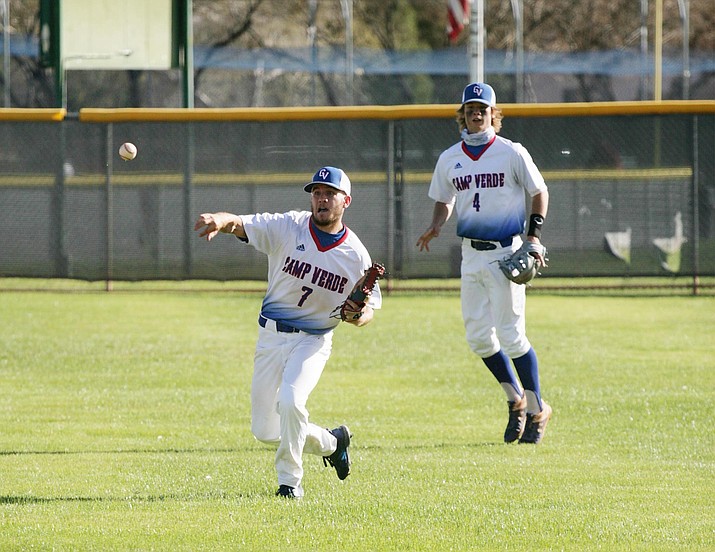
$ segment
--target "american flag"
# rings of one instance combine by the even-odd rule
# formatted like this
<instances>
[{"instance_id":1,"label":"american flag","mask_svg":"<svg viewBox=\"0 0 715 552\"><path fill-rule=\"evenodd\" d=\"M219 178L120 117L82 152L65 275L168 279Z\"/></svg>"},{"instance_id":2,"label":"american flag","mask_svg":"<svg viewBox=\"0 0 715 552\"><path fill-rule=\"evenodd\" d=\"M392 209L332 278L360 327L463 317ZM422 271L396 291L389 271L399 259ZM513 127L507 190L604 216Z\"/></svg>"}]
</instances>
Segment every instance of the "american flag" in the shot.
<instances>
[{"instance_id":1,"label":"american flag","mask_svg":"<svg viewBox=\"0 0 715 552\"><path fill-rule=\"evenodd\" d=\"M448 22L447 29L449 40L452 42L456 41L460 33L469 22L469 6L470 0L447 0L448 8Z\"/></svg>"}]
</instances>

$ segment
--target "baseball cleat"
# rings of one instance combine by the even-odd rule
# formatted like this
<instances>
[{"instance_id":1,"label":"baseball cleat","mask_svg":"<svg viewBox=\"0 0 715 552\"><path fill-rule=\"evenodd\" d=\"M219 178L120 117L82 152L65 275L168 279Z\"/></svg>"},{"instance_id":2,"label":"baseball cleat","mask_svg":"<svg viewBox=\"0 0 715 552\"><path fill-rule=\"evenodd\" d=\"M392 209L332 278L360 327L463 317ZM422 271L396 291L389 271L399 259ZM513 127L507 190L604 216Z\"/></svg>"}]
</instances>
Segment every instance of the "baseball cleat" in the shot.
<instances>
[{"instance_id":1,"label":"baseball cleat","mask_svg":"<svg viewBox=\"0 0 715 552\"><path fill-rule=\"evenodd\" d=\"M343 425L339 427L328 431L337 438L336 450L329 456L323 457L323 462L325 466L329 465L335 468L339 479L344 481L350 473L350 466L351 464L349 456L348 449L352 435L347 426Z\"/></svg>"},{"instance_id":2,"label":"baseball cleat","mask_svg":"<svg viewBox=\"0 0 715 552\"><path fill-rule=\"evenodd\" d=\"M274 493L278 496L289 499L300 500L304 496L304 492L302 487L293 487L286 485L280 485L276 493Z\"/></svg>"},{"instance_id":3,"label":"baseball cleat","mask_svg":"<svg viewBox=\"0 0 715 552\"><path fill-rule=\"evenodd\" d=\"M519 444L538 444L541 440L545 432L546 427L553 413L552 408L544 401L542 401L542 410L537 414L526 414L526 425L522 436L519 440Z\"/></svg>"},{"instance_id":4,"label":"baseball cleat","mask_svg":"<svg viewBox=\"0 0 715 552\"><path fill-rule=\"evenodd\" d=\"M524 431L526 420L526 398L522 396L521 400L515 401L508 401L509 413L509 417L504 436L504 443L511 443L521 438Z\"/></svg>"}]
</instances>

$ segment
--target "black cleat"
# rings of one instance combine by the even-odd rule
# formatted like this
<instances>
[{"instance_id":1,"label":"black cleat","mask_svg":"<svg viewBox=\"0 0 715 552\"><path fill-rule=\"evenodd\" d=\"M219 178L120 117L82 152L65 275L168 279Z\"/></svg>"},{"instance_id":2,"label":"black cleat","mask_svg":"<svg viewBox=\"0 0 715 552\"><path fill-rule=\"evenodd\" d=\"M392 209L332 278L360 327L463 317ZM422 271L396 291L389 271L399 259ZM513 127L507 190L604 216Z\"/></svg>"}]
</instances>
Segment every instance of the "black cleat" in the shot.
<instances>
[{"instance_id":1,"label":"black cleat","mask_svg":"<svg viewBox=\"0 0 715 552\"><path fill-rule=\"evenodd\" d=\"M301 486L296 487L292 487L287 485L280 485L276 493L274 493L278 496L289 499L299 500L304 496L304 492Z\"/></svg>"},{"instance_id":2,"label":"black cleat","mask_svg":"<svg viewBox=\"0 0 715 552\"><path fill-rule=\"evenodd\" d=\"M538 444L541 440L545 432L546 427L552 415L552 408L544 401L542 401L542 410L537 414L527 414L527 419L525 428L522 436L519 441L519 444Z\"/></svg>"},{"instance_id":3,"label":"black cleat","mask_svg":"<svg viewBox=\"0 0 715 552\"><path fill-rule=\"evenodd\" d=\"M524 431L526 420L526 398L522 397L519 401L508 401L509 411L509 417L504 436L504 443L511 443L518 440L522 435Z\"/></svg>"},{"instance_id":4,"label":"black cleat","mask_svg":"<svg viewBox=\"0 0 715 552\"><path fill-rule=\"evenodd\" d=\"M337 440L337 446L335 451L329 456L323 458L324 465L327 466L328 464L336 469L337 475L340 480L345 480L350 473L350 466L351 464L349 456L348 449L352 435L347 426L343 425L330 431L331 434L335 436Z\"/></svg>"}]
</instances>

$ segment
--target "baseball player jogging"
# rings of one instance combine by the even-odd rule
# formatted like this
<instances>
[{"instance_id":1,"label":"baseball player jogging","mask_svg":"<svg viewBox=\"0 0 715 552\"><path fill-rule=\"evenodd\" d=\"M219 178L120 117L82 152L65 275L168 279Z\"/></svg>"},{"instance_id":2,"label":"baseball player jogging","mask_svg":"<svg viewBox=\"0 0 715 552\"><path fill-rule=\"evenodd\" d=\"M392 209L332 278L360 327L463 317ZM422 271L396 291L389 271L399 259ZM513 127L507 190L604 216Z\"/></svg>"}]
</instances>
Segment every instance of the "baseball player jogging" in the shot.
<instances>
[{"instance_id":1,"label":"baseball player jogging","mask_svg":"<svg viewBox=\"0 0 715 552\"><path fill-rule=\"evenodd\" d=\"M442 227L455 209L457 214L457 235L462 238L461 282L461 306L467 341L472 351L480 357L501 385L507 397L509 416L504 436L504 442L540 443L553 410L541 397L537 356L525 334L525 285L545 263L546 252L540 241L541 231L547 212L549 195L546 184L528 152L522 145L497 136L502 124L502 112L496 105L496 95L492 87L483 83L471 83L464 89L457 117L462 140L444 151L437 161L428 194L435 202L431 225L416 241L420 251L429 249L430 240L439 236ZM526 194L531 197L530 218L526 225ZM526 230L526 242L519 236Z\"/></svg>"},{"instance_id":2,"label":"baseball player jogging","mask_svg":"<svg viewBox=\"0 0 715 552\"><path fill-rule=\"evenodd\" d=\"M311 196L311 211L238 215L222 212L201 214L194 225L200 236L210 240L220 232L234 235L268 256L268 284L258 320L258 338L255 352L251 394L251 431L258 440L277 446L275 461L279 488L275 495L298 500L303 496L303 453L322 456L324 464L334 466L341 481L349 475L351 463L348 451L352 435L345 424L329 431L310 422L306 404L322 373L331 353L334 329L342 320L355 326L364 326L373 319L374 310L381 307L381 293L368 252L357 236L341 220L351 201L351 181L340 168L327 166L319 169L304 188ZM371 289L364 289L369 275ZM351 293L355 290L361 291L355 299Z\"/></svg>"}]
</instances>

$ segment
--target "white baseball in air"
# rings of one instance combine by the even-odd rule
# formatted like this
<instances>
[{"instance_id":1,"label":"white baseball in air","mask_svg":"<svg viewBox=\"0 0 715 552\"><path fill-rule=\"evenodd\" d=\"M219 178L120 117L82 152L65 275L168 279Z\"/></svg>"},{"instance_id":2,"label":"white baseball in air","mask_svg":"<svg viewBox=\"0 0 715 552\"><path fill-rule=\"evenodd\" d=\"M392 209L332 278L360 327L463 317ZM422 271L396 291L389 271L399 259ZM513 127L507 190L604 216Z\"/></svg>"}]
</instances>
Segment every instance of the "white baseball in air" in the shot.
<instances>
[{"instance_id":1,"label":"white baseball in air","mask_svg":"<svg viewBox=\"0 0 715 552\"><path fill-rule=\"evenodd\" d=\"M135 145L129 142L125 142L120 146L119 151L119 155L123 160L127 161L132 160L136 157L137 153L137 149Z\"/></svg>"}]
</instances>

